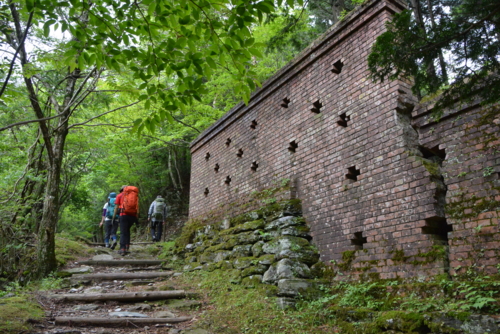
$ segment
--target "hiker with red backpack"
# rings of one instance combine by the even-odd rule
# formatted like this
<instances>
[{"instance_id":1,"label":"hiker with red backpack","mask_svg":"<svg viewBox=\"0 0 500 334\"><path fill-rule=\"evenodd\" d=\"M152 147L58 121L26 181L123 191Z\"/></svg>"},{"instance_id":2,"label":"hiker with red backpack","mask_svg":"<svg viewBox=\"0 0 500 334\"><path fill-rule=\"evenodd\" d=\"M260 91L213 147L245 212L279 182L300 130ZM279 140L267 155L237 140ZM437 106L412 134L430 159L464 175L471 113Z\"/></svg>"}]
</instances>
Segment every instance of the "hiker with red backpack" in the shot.
<instances>
[{"instance_id":1,"label":"hiker with red backpack","mask_svg":"<svg viewBox=\"0 0 500 334\"><path fill-rule=\"evenodd\" d=\"M102 219L99 226L102 227L104 223L104 229L105 237L104 239L106 248L110 248L114 250L117 244L117 239L116 234L118 226L118 218L115 214L115 209L116 193L112 192L108 195L108 199L104 205L103 210ZM109 243L111 239L111 244Z\"/></svg>"},{"instance_id":2,"label":"hiker with red backpack","mask_svg":"<svg viewBox=\"0 0 500 334\"><path fill-rule=\"evenodd\" d=\"M138 196L139 192L138 188L134 186L121 186L120 193L116 198L115 205L115 212L119 211L119 218L121 235L120 238L120 249L117 254L124 255L129 254L130 240L130 231L131 227L137 220L139 209L139 200Z\"/></svg>"}]
</instances>

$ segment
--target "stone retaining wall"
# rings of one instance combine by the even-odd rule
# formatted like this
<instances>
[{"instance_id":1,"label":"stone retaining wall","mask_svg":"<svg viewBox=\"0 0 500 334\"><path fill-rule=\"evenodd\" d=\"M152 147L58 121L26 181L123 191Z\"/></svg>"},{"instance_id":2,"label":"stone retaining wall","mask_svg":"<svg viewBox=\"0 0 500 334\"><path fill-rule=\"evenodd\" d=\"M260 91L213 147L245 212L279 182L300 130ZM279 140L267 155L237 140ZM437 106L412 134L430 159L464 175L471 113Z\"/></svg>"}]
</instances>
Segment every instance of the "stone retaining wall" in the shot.
<instances>
[{"instance_id":1,"label":"stone retaining wall","mask_svg":"<svg viewBox=\"0 0 500 334\"><path fill-rule=\"evenodd\" d=\"M313 297L317 292L316 286L322 282L315 279L321 274L322 265L318 264L319 256L317 248L310 243L311 237L309 233L309 228L301 214L300 202L296 200L279 202L245 214L219 222L201 226L192 230L192 234L188 245L182 245L182 249L178 249L188 263L183 269L187 271L224 269L232 271L232 282L237 284L252 285L263 283L277 286L276 294L282 298L279 303L286 303L288 298L293 298L299 295Z\"/></svg>"}]
</instances>

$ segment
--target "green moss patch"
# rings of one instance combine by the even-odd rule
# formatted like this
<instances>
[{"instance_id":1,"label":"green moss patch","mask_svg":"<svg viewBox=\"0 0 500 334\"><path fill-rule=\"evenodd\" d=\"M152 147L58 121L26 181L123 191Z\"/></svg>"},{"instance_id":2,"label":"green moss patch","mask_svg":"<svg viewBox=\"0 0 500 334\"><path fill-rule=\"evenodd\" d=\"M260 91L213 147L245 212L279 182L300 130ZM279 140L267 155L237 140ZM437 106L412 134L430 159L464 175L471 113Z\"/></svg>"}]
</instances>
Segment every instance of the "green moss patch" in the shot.
<instances>
[{"instance_id":1,"label":"green moss patch","mask_svg":"<svg viewBox=\"0 0 500 334\"><path fill-rule=\"evenodd\" d=\"M32 297L27 295L23 295L9 298L0 299L0 333L11 334L15 334L28 331L32 328L28 321L29 320L37 321L44 317L44 312L40 305L34 301Z\"/></svg>"},{"instance_id":2,"label":"green moss patch","mask_svg":"<svg viewBox=\"0 0 500 334\"><path fill-rule=\"evenodd\" d=\"M64 234L57 234L55 238L55 247L56 259L59 266L63 266L69 261L74 261L82 257L88 257L94 254L94 250L90 247L83 243L79 241L71 240L71 236Z\"/></svg>"},{"instance_id":3,"label":"green moss patch","mask_svg":"<svg viewBox=\"0 0 500 334\"><path fill-rule=\"evenodd\" d=\"M191 220L185 224L183 228L180 236L176 239L175 244L176 251L183 251L186 246L193 241L197 230L203 227L203 225L200 221L196 220Z\"/></svg>"}]
</instances>

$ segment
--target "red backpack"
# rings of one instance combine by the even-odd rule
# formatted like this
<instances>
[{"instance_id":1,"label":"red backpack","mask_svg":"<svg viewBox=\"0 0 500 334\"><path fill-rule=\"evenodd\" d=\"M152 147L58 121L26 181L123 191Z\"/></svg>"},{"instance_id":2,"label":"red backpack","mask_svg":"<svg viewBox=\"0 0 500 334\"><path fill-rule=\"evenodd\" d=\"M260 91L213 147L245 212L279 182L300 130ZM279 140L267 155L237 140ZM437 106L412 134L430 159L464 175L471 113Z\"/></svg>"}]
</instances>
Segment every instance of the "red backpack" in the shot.
<instances>
[{"instance_id":1,"label":"red backpack","mask_svg":"<svg viewBox=\"0 0 500 334\"><path fill-rule=\"evenodd\" d=\"M139 206L138 199L139 190L137 187L133 186L128 186L124 188L123 193L122 203L121 207L122 211L120 211L126 215L137 216L139 210Z\"/></svg>"}]
</instances>

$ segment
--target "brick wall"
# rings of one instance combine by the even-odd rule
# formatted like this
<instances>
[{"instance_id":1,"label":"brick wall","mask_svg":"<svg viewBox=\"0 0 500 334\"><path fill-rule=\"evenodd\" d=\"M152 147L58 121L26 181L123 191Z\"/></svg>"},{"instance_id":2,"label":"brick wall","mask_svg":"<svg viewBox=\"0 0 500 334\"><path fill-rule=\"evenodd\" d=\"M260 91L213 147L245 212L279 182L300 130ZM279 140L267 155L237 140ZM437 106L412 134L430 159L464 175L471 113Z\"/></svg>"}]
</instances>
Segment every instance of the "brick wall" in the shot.
<instances>
[{"instance_id":1,"label":"brick wall","mask_svg":"<svg viewBox=\"0 0 500 334\"><path fill-rule=\"evenodd\" d=\"M484 272L488 274L496 274L500 269L496 267L500 262L500 235L498 225L498 219L500 207L500 140L498 136L500 132L500 116L492 117L491 111L498 107L483 108L478 101L466 105L462 105L454 109L446 110L439 122L435 122L432 117L432 106L421 105L413 112L414 120L413 124L418 131L421 147L437 152L444 157L439 170L446 188L446 201L443 207L449 232L448 236L450 269L450 274L465 274L473 272Z\"/></svg>"},{"instance_id":2,"label":"brick wall","mask_svg":"<svg viewBox=\"0 0 500 334\"><path fill-rule=\"evenodd\" d=\"M190 203L190 218L201 218L232 203L243 201L254 193L275 186L283 180L290 179L297 197L302 200L305 218L310 226L314 244L318 246L323 261L332 264L340 271L383 278L409 277L445 273L451 261L453 267L463 251L458 250L462 245L447 233L460 234L445 212L451 191L447 178L443 177L448 167L449 151L442 146L459 138L450 122L428 125L426 107L415 108L416 102L409 92L409 85L403 81L375 83L369 79L366 58L375 39L384 29L384 22L404 7L396 0L374 0L366 3L329 31L263 85L253 96L248 106L236 106L192 143L192 173ZM497 228L495 219L490 219L488 225ZM471 167L479 162L470 158ZM472 228L464 225L462 229L470 232ZM435 139L439 131L444 135ZM227 214L241 213L233 210Z\"/></svg>"}]
</instances>

